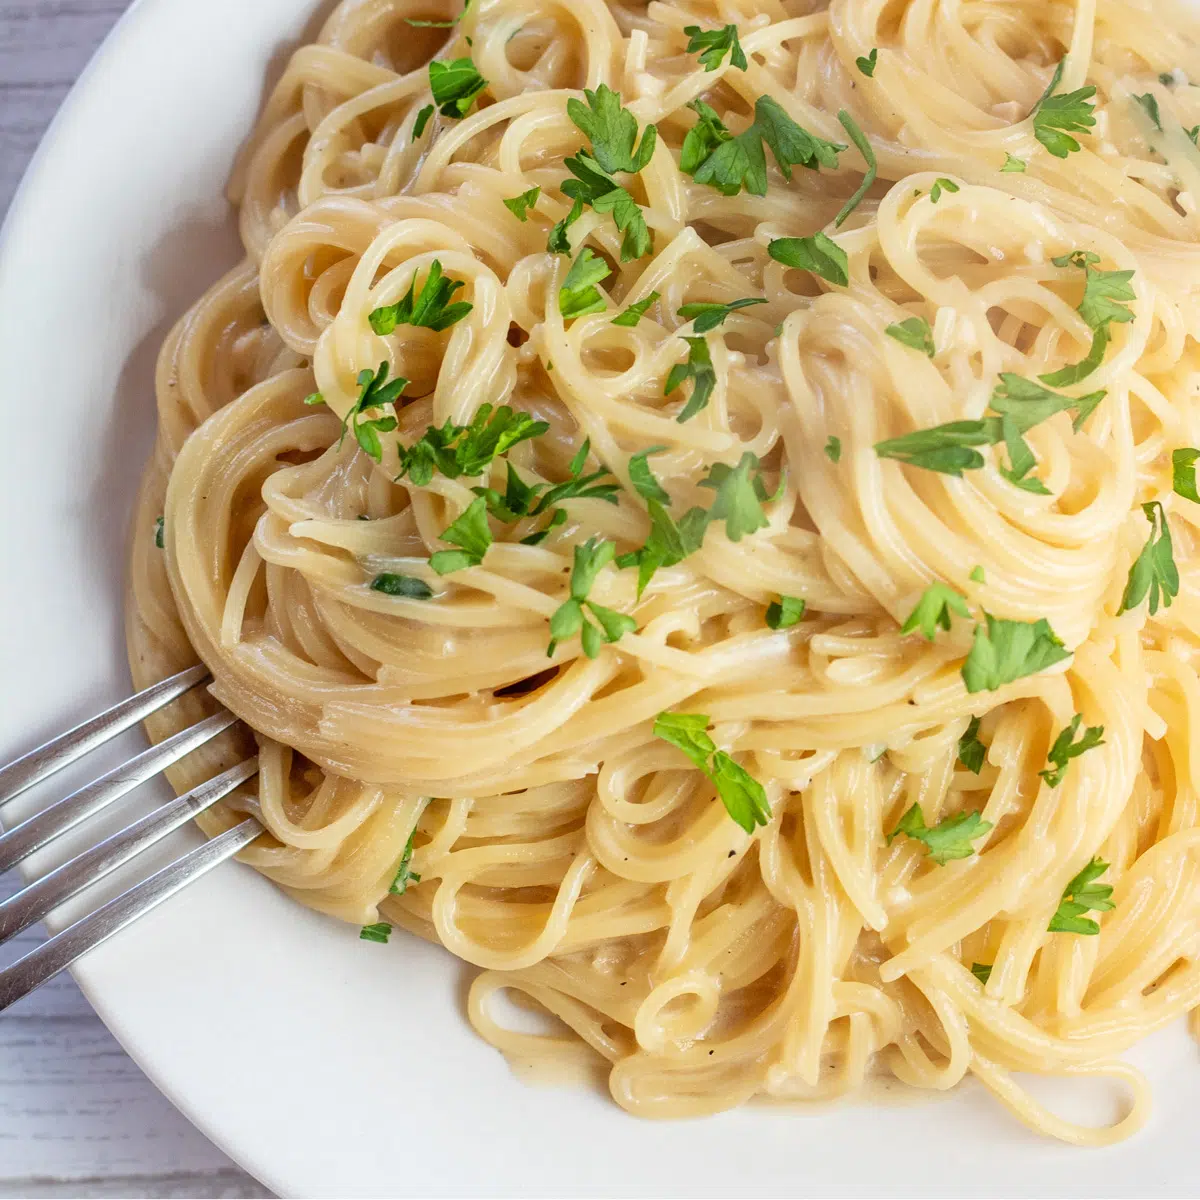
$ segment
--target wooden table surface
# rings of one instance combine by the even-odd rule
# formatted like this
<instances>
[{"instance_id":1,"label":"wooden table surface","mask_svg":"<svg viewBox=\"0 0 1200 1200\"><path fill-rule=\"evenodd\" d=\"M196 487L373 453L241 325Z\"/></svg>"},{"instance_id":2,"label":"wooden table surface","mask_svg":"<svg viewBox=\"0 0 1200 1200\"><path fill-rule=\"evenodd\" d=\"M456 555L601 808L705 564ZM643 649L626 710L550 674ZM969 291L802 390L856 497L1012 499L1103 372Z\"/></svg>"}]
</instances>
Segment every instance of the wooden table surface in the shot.
<instances>
[{"instance_id":1,"label":"wooden table surface","mask_svg":"<svg viewBox=\"0 0 1200 1200\"><path fill-rule=\"evenodd\" d=\"M69 976L61 976L0 1017L0 1197L263 1197L271 1194L238 1168L175 1110L113 1039ZM0 0L0 216L4 215L27 162L74 79L130 0ZM6 946L0 965L26 951L43 935L32 931L15 949ZM12 893L16 880L0 875L0 898Z\"/></svg>"}]
</instances>

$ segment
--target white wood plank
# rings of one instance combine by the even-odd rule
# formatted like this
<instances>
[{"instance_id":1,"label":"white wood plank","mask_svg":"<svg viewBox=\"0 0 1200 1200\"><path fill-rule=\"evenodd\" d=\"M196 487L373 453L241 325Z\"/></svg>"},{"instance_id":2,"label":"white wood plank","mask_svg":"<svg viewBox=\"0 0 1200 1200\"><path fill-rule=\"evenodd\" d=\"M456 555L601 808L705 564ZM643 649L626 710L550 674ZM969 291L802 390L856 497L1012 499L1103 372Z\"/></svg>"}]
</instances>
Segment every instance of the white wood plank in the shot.
<instances>
[{"instance_id":1,"label":"white wood plank","mask_svg":"<svg viewBox=\"0 0 1200 1200\"><path fill-rule=\"evenodd\" d=\"M69 1200L84 1196L92 1200L103 1198L162 1200L182 1200L186 1198L202 1198L206 1200L223 1200L227 1198L269 1197L271 1193L238 1172L223 1171L209 1174L148 1177L118 1177L62 1183L32 1181L13 1187L0 1183L0 1200L49 1200L54 1197Z\"/></svg>"}]
</instances>

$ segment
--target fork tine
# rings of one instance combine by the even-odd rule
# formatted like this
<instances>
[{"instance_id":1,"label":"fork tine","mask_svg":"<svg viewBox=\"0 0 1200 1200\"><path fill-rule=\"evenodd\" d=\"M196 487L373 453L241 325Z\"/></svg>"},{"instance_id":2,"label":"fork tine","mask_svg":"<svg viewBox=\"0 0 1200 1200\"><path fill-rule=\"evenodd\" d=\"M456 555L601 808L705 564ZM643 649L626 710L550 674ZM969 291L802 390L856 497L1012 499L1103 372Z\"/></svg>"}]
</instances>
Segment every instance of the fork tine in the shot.
<instances>
[{"instance_id":1,"label":"fork tine","mask_svg":"<svg viewBox=\"0 0 1200 1200\"><path fill-rule=\"evenodd\" d=\"M0 973L0 1012L71 964L83 955L252 843L263 831L258 822L251 818L198 847L64 930Z\"/></svg>"},{"instance_id":2,"label":"fork tine","mask_svg":"<svg viewBox=\"0 0 1200 1200\"><path fill-rule=\"evenodd\" d=\"M200 785L188 793L158 808L138 821L46 875L0 904L0 944L42 918L57 906L107 875L214 804L258 772L257 758L242 763Z\"/></svg>"},{"instance_id":3,"label":"fork tine","mask_svg":"<svg viewBox=\"0 0 1200 1200\"><path fill-rule=\"evenodd\" d=\"M17 759L0 770L0 806L118 734L129 728L208 678L208 669L201 664L163 680Z\"/></svg>"},{"instance_id":4,"label":"fork tine","mask_svg":"<svg viewBox=\"0 0 1200 1200\"><path fill-rule=\"evenodd\" d=\"M171 765L233 724L237 719L232 713L222 711L172 736L67 797L31 817L0 836L0 874L76 825Z\"/></svg>"}]
</instances>

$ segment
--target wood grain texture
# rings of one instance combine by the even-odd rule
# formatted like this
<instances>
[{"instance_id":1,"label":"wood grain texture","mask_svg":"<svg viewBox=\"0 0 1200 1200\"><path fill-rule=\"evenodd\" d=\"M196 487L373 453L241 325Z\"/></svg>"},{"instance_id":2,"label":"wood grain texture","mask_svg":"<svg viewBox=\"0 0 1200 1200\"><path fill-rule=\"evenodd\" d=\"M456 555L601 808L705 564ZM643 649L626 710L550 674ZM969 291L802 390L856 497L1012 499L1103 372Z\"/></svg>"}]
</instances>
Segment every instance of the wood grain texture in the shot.
<instances>
[{"instance_id":1,"label":"wood grain texture","mask_svg":"<svg viewBox=\"0 0 1200 1200\"><path fill-rule=\"evenodd\" d=\"M61 976L0 1016L0 1197L264 1197L270 1194L238 1168L177 1112L117 1044L69 976ZM0 0L0 215L6 213L25 166L70 87L129 0ZM11 961L40 941L41 931L31 931L0 951L0 964ZM16 878L0 876L0 899L17 888Z\"/></svg>"}]
</instances>

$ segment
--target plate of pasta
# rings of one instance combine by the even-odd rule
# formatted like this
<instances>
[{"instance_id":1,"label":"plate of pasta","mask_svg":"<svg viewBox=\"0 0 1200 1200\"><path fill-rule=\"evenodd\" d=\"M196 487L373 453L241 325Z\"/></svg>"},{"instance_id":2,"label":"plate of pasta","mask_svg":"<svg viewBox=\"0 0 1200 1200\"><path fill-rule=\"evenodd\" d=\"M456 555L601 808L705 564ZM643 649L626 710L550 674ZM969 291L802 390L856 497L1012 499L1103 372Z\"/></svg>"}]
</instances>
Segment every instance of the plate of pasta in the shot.
<instances>
[{"instance_id":1,"label":"plate of pasta","mask_svg":"<svg viewBox=\"0 0 1200 1200\"><path fill-rule=\"evenodd\" d=\"M901 0L344 0L336 4L141 1L123 20L64 107L9 216L0 263L0 351L17 384L0 480L10 511L5 588L7 731L15 746L95 694L146 686L201 659L214 682L147 723L154 741L224 704L240 723L169 774L182 792L253 751L259 774L201 819L210 837L253 813L267 831L242 857L77 967L89 998L150 1075L213 1138L281 1194L1127 1194L1195 1191L1188 1116L1200 1093L1200 1061L1186 1027L1200 1004L1200 769L1190 762L1200 703L1200 85L1200 22L1190 7L1146 0L930 5Z\"/></svg>"}]
</instances>

